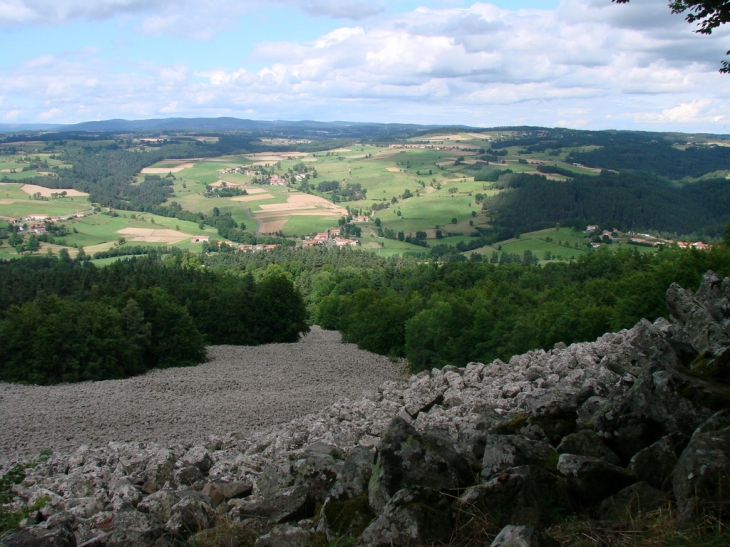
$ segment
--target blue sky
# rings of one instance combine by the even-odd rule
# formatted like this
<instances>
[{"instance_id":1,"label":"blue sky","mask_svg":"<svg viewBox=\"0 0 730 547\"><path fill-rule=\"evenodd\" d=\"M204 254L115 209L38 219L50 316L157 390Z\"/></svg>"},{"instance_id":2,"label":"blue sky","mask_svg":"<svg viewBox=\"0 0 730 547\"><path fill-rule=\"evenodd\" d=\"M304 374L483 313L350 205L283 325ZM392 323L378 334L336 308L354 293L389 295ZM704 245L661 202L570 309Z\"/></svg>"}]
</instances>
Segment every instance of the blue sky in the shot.
<instances>
[{"instance_id":1,"label":"blue sky","mask_svg":"<svg viewBox=\"0 0 730 547\"><path fill-rule=\"evenodd\" d=\"M181 0L0 0L0 114L0 123L41 122L72 123L91 119L230 116L258 119L301 119L460 124L488 126L525 124L585 128L619 128L730 133L730 76L716 73L725 51L730 47L730 33L725 27L709 37L695 34L681 16L670 15L666 0L633 0L629 5L616 5L607 0L497 0L482 3L457 0L219 0L213 3Z\"/></svg>"}]
</instances>

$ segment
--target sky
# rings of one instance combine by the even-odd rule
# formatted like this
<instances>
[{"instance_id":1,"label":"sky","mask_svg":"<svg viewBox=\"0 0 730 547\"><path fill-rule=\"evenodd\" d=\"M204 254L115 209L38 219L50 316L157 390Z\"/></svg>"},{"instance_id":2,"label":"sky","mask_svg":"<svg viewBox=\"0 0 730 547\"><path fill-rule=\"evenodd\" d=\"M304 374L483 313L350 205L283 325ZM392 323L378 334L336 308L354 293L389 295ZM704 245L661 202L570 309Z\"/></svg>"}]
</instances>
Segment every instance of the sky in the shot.
<instances>
[{"instance_id":1,"label":"sky","mask_svg":"<svg viewBox=\"0 0 730 547\"><path fill-rule=\"evenodd\" d=\"M488 3L459 0L85 0L0 0L0 123L73 123L92 120L227 116L263 120L298 120L458 124L486 127L521 125L599 129L730 133L730 76L717 73L730 45L730 24L708 36L695 33L682 15L672 15L665 0L636 0L619 5L607 0L494 0Z\"/></svg>"}]
</instances>

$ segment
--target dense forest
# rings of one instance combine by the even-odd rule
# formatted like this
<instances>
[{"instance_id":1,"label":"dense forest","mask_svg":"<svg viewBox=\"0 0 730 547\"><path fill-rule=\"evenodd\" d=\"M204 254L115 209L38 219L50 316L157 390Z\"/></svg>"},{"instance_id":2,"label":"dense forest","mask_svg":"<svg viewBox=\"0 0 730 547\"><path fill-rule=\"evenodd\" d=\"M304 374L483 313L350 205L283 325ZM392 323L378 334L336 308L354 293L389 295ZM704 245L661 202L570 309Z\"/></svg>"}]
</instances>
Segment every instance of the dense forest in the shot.
<instances>
[{"instance_id":1,"label":"dense forest","mask_svg":"<svg viewBox=\"0 0 730 547\"><path fill-rule=\"evenodd\" d=\"M177 253L163 260L156 256L124 260L101 269L85 260L71 260L66 253L58 257L32 257L0 262L0 374L0 380L46 384L127 377L149 369L196 364L205 360L205 344L236 344L251 345L276 342L294 342L308 329L303 298L286 277L273 272L255 281L251 275L234 275L220 270L215 272L203 270L194 255Z\"/></svg>"},{"instance_id":2,"label":"dense forest","mask_svg":"<svg viewBox=\"0 0 730 547\"><path fill-rule=\"evenodd\" d=\"M650 229L682 234L698 232L717 237L721 234L730 206L730 186L725 178L711 179L680 185L654 175L632 171L613 172L604 171L598 176L575 175L569 181L554 181L540 175L513 174L502 177L498 185L507 190L484 200L483 207L492 217L492 223L499 230L498 241L514 235L550 227L556 224L584 229L587 224L594 223L626 230Z\"/></svg>"},{"instance_id":3,"label":"dense forest","mask_svg":"<svg viewBox=\"0 0 730 547\"><path fill-rule=\"evenodd\" d=\"M730 165L730 147L713 145L699 146L689 146L684 151L664 141L637 144L612 144L587 152L577 152L570 155L568 160L591 167L616 170L637 170L652 173L675 180L686 178L696 178L715 171L728 169Z\"/></svg>"},{"instance_id":4,"label":"dense forest","mask_svg":"<svg viewBox=\"0 0 730 547\"><path fill-rule=\"evenodd\" d=\"M548 349L558 342L569 343L594 339L606 332L630 327L643 318L651 320L667 315L663 294L672 282L695 289L705 271L711 269L722 275L730 275L730 249L718 246L709 252L666 248L656 253L644 254L629 250L614 253L604 250L587 254L574 261L543 265L468 263L419 263L409 260L383 259L355 250L281 251L256 255L207 258L210 266L235 268L258 277L273 273L288 275L305 297L313 322L326 328L340 330L345 340L380 354L406 357L415 370L452 364L462 366L471 361L489 362L496 358L508 359L513 355L540 348Z\"/></svg>"}]
</instances>

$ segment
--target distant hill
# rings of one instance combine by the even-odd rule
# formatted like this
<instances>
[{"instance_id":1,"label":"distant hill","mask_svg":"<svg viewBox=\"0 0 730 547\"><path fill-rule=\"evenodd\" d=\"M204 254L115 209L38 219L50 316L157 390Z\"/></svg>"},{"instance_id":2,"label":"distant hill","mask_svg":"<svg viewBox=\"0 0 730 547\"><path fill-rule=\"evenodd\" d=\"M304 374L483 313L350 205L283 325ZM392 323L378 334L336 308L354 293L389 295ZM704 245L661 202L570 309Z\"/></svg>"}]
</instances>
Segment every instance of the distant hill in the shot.
<instances>
[{"instance_id":1,"label":"distant hill","mask_svg":"<svg viewBox=\"0 0 730 547\"><path fill-rule=\"evenodd\" d=\"M269 131L273 132L290 131L301 131L317 132L325 135L331 132L339 134L355 131L359 134L414 132L445 128L446 126L431 125L368 123L335 121L331 122L321 122L309 120L295 121L285 121L281 120L267 121L222 117L218 118L174 118L135 120L114 119L110 120L94 121L63 125L57 124L0 124L0 132L9 132L51 130L61 132L101 132L105 133L120 132L208 131ZM447 126L457 129L469 129L463 126Z\"/></svg>"},{"instance_id":2,"label":"distant hill","mask_svg":"<svg viewBox=\"0 0 730 547\"><path fill-rule=\"evenodd\" d=\"M63 126L58 124L37 124L29 123L27 124L0 124L0 133L10 133L26 131L33 131L56 130L63 128Z\"/></svg>"}]
</instances>

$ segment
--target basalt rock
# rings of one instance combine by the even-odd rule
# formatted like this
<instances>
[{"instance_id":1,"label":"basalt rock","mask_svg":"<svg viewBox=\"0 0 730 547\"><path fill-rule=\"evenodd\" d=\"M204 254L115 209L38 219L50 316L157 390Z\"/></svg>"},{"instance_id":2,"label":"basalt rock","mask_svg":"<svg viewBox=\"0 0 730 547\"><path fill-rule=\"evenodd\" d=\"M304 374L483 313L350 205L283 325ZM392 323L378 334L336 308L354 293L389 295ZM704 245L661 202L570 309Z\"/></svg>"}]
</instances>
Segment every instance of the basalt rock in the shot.
<instances>
[{"instance_id":1,"label":"basalt rock","mask_svg":"<svg viewBox=\"0 0 730 547\"><path fill-rule=\"evenodd\" d=\"M670 500L669 496L665 493L652 487L645 482L639 482L623 489L602 501L596 509L596 515L600 520L615 521L630 520L638 518L645 513L668 507Z\"/></svg>"},{"instance_id":2,"label":"basalt rock","mask_svg":"<svg viewBox=\"0 0 730 547\"><path fill-rule=\"evenodd\" d=\"M705 512L718 513L730 506L730 410L725 410L714 415L695 431L689 443L680 456L674 471L673 488L682 525L690 523L693 519Z\"/></svg>"},{"instance_id":3,"label":"basalt rock","mask_svg":"<svg viewBox=\"0 0 730 547\"><path fill-rule=\"evenodd\" d=\"M510 525L503 528L492 543L490 547L560 547L560 543L541 530L532 526L516 526Z\"/></svg>"},{"instance_id":4,"label":"basalt rock","mask_svg":"<svg viewBox=\"0 0 730 547\"><path fill-rule=\"evenodd\" d=\"M365 529L360 538L362 545L370 547L383 546L416 547L447 542L452 532L453 527L450 500L441 493L433 489L416 486L412 488L399 490L389 500L376 520Z\"/></svg>"},{"instance_id":5,"label":"basalt rock","mask_svg":"<svg viewBox=\"0 0 730 547\"><path fill-rule=\"evenodd\" d=\"M455 445L446 443L441 435L430 435L424 432L420 433L403 419L395 418L385 432L379 445L368 488L370 505L376 514L380 512L391 497L396 492L406 487L423 486L439 491L448 491L464 486L471 480L469 464L464 457L459 454Z\"/></svg>"},{"instance_id":6,"label":"basalt rock","mask_svg":"<svg viewBox=\"0 0 730 547\"><path fill-rule=\"evenodd\" d=\"M615 493L625 487L636 482L636 477L629 471L599 459L569 454L561 454L558 461L557 470L566 478L569 489L581 499L590 503L596 503Z\"/></svg>"},{"instance_id":7,"label":"basalt rock","mask_svg":"<svg viewBox=\"0 0 730 547\"><path fill-rule=\"evenodd\" d=\"M542 467L527 465L507 469L487 482L467 489L460 497L458 503L463 512L476 512L487 517L501 526L512 524L545 527L556 521L559 517L571 511L572 501L564 480Z\"/></svg>"}]
</instances>

